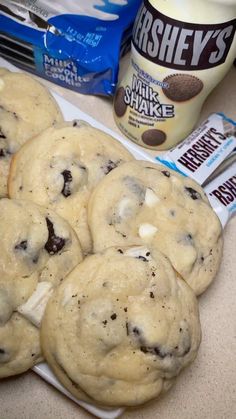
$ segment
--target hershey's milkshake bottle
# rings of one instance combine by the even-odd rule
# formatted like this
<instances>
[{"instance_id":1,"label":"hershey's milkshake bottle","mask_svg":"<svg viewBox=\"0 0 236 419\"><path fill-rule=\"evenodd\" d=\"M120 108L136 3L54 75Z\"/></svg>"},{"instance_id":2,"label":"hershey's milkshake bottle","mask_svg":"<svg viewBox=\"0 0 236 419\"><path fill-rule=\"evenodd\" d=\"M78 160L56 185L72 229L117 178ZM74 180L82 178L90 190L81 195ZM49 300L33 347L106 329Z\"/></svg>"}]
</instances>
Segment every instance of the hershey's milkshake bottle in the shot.
<instances>
[{"instance_id":1,"label":"hershey's milkshake bottle","mask_svg":"<svg viewBox=\"0 0 236 419\"><path fill-rule=\"evenodd\" d=\"M129 138L142 146L159 150L167 150L185 138L194 127L198 119L201 108L207 96L225 75L231 66L236 55L236 0L144 0L136 18L133 31L131 57L129 68L125 76L119 85L114 100L114 118L121 131Z\"/></svg>"}]
</instances>

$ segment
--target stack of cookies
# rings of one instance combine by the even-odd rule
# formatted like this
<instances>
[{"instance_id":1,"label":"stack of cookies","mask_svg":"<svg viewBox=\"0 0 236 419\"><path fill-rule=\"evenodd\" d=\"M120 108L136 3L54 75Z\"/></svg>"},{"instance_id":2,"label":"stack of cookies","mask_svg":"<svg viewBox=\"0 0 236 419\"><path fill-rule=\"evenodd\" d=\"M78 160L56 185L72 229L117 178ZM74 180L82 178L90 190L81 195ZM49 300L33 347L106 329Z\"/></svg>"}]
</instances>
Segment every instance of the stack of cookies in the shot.
<instances>
[{"instance_id":1,"label":"stack of cookies","mask_svg":"<svg viewBox=\"0 0 236 419\"><path fill-rule=\"evenodd\" d=\"M222 232L220 222L212 209L202 188L192 180L163 167L146 161L136 161L124 146L108 135L83 121L64 122L55 102L46 90L30 77L1 70L0 75L0 161L1 183L0 216L1 250L0 257L0 378L22 373L44 358L60 381L76 398L99 405L112 406L137 406L155 398L171 387L181 370L195 360L201 339L201 330L196 296L205 291L212 281L218 269L222 254ZM40 88L45 94L45 102L39 96ZM13 91L8 87L14 83L16 87Z\"/></svg>"}]
</instances>

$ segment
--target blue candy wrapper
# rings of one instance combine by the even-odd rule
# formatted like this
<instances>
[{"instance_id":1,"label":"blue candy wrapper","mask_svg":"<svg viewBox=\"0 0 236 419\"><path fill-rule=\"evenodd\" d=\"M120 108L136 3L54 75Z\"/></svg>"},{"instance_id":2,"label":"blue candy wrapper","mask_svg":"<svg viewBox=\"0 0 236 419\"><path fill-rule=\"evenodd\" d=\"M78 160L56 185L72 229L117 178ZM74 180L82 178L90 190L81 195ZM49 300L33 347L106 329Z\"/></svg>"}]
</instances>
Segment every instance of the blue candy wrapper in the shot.
<instances>
[{"instance_id":1,"label":"blue candy wrapper","mask_svg":"<svg viewBox=\"0 0 236 419\"><path fill-rule=\"evenodd\" d=\"M73 1L59 0L55 1L39 0L0 0L0 55L17 66L55 83L83 94L110 95L114 94L117 81L120 57L129 50L133 23L140 4L142 0L79 0Z\"/></svg>"}]
</instances>

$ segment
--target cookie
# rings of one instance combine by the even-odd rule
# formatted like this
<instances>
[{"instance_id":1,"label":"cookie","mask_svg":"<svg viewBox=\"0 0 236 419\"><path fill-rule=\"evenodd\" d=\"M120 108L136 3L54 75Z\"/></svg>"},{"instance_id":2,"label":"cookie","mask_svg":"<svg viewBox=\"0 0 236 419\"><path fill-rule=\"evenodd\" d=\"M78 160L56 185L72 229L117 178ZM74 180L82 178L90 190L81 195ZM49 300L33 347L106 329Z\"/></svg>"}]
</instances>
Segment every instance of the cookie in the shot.
<instances>
[{"instance_id":1,"label":"cookie","mask_svg":"<svg viewBox=\"0 0 236 419\"><path fill-rule=\"evenodd\" d=\"M148 243L160 250L168 257L176 270L188 283L193 289L197 295L202 293L213 280L219 267L222 255L222 231L220 222L210 205L208 200L202 188L194 181L175 172L166 169L162 166L144 161L135 161L124 164L121 168L117 168L104 179L100 183L92 194L89 202L88 213L89 224L94 244L94 252L100 251L108 247Z\"/></svg>"},{"instance_id":2,"label":"cookie","mask_svg":"<svg viewBox=\"0 0 236 419\"><path fill-rule=\"evenodd\" d=\"M198 78L192 75L181 73L167 76L163 81L163 83L167 83L168 87L162 87L163 92L167 98L175 102L180 102L187 101L198 95L202 91L203 87L203 82Z\"/></svg>"},{"instance_id":3,"label":"cookie","mask_svg":"<svg viewBox=\"0 0 236 419\"><path fill-rule=\"evenodd\" d=\"M82 259L82 254L79 242L75 233L67 222L52 211L27 201L10 200L3 197L0 201L0 225L1 241L0 264L0 377L21 373L32 366L40 357L39 333L38 328L48 299L54 289Z\"/></svg>"},{"instance_id":4,"label":"cookie","mask_svg":"<svg viewBox=\"0 0 236 419\"><path fill-rule=\"evenodd\" d=\"M9 193L10 197L30 200L53 209L70 223L77 233L83 249L86 254L90 252L92 247L91 239L87 221L87 202L92 190L101 179L117 166L125 162L133 159L132 155L126 150L124 146L107 134L81 121L59 124L58 126L50 128L24 145L14 157L11 167L9 179Z\"/></svg>"},{"instance_id":5,"label":"cookie","mask_svg":"<svg viewBox=\"0 0 236 419\"><path fill-rule=\"evenodd\" d=\"M38 134L43 130L57 122L62 121L62 115L54 99L47 89L32 77L26 74L22 73L11 72L5 69L0 69L0 197L7 196L7 179L11 157L20 147L24 143L30 138Z\"/></svg>"},{"instance_id":6,"label":"cookie","mask_svg":"<svg viewBox=\"0 0 236 419\"><path fill-rule=\"evenodd\" d=\"M0 324L0 379L15 375L26 371L42 360L40 341L39 329L33 325L17 312L13 312L11 317L5 325Z\"/></svg>"},{"instance_id":7,"label":"cookie","mask_svg":"<svg viewBox=\"0 0 236 419\"><path fill-rule=\"evenodd\" d=\"M102 253L89 256L77 267L57 289L48 303L42 323L41 332L41 341L43 352L48 363L62 384L78 399L109 406L136 406L155 398L161 393L170 388L179 372L194 360L200 343L201 336L197 300L190 287L176 274L167 258L156 250L152 251L144 247L123 248L123 247L108 249Z\"/></svg>"}]
</instances>

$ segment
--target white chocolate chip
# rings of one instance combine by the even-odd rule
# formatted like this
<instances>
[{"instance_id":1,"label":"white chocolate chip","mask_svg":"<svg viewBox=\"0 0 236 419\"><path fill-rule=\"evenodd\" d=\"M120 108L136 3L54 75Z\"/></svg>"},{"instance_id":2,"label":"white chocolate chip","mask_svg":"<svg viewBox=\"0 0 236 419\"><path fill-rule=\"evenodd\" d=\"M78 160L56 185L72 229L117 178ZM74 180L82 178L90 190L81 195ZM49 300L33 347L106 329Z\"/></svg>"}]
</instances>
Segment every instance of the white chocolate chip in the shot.
<instances>
[{"instance_id":1,"label":"white chocolate chip","mask_svg":"<svg viewBox=\"0 0 236 419\"><path fill-rule=\"evenodd\" d=\"M172 175L170 178L173 184L175 184L177 186L182 186L182 179L181 179L176 176Z\"/></svg>"},{"instance_id":2,"label":"white chocolate chip","mask_svg":"<svg viewBox=\"0 0 236 419\"><path fill-rule=\"evenodd\" d=\"M159 230L153 225L148 223L144 223L140 225L139 230L139 236L142 238L149 238L153 236Z\"/></svg>"},{"instance_id":3,"label":"white chocolate chip","mask_svg":"<svg viewBox=\"0 0 236 419\"><path fill-rule=\"evenodd\" d=\"M119 203L117 211L117 215L122 218L129 217L131 215L132 211L132 200L129 198L123 198Z\"/></svg>"},{"instance_id":4,"label":"white chocolate chip","mask_svg":"<svg viewBox=\"0 0 236 419\"><path fill-rule=\"evenodd\" d=\"M152 259L151 258L150 254L150 250L146 247L142 246L135 246L137 247L132 247L127 250L122 254L125 256L131 257L135 258L144 257L148 260Z\"/></svg>"},{"instance_id":5,"label":"white chocolate chip","mask_svg":"<svg viewBox=\"0 0 236 419\"><path fill-rule=\"evenodd\" d=\"M147 188L145 192L145 203L148 207L152 207L156 205L160 200L156 194L155 194L151 188Z\"/></svg>"},{"instance_id":6,"label":"white chocolate chip","mask_svg":"<svg viewBox=\"0 0 236 419\"><path fill-rule=\"evenodd\" d=\"M5 84L3 79L1 77L0 79L0 91L4 89Z\"/></svg>"},{"instance_id":7,"label":"white chocolate chip","mask_svg":"<svg viewBox=\"0 0 236 419\"><path fill-rule=\"evenodd\" d=\"M21 314L28 320L37 327L39 327L46 307L48 301L53 292L53 287L51 283L44 281L46 282L41 282L37 285L36 289L28 300L23 304L16 309Z\"/></svg>"},{"instance_id":8,"label":"white chocolate chip","mask_svg":"<svg viewBox=\"0 0 236 419\"><path fill-rule=\"evenodd\" d=\"M64 289L64 294L62 302L62 305L63 307L67 305L70 301L73 294L73 288L71 284L68 284Z\"/></svg>"}]
</instances>

